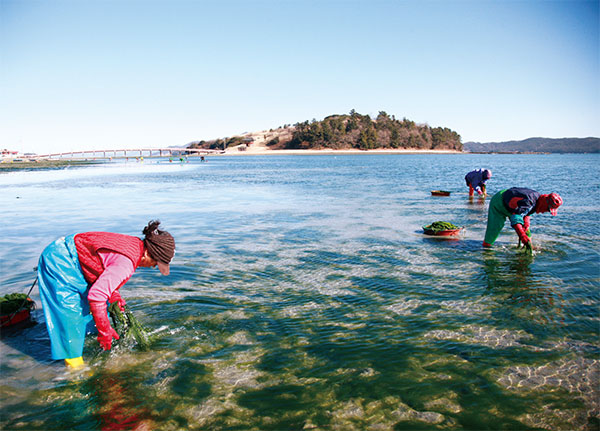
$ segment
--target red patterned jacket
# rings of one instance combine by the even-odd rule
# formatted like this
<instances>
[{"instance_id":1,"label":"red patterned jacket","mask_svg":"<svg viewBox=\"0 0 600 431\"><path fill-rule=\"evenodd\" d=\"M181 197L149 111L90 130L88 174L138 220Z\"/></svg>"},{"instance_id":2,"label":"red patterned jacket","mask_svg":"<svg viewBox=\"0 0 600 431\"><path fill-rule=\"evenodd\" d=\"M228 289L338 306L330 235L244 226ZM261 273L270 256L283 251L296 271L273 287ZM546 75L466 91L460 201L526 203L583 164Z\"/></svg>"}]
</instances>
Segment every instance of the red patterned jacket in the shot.
<instances>
[{"instance_id":1,"label":"red patterned jacket","mask_svg":"<svg viewBox=\"0 0 600 431\"><path fill-rule=\"evenodd\" d=\"M144 246L143 241L136 237L122 234L105 232L87 232L74 235L74 240L83 274L87 282L92 285L104 270L102 261L98 255L98 250L105 250L118 253L124 255L132 261L134 268L137 268L144 253ZM126 279L121 285L127 281Z\"/></svg>"}]
</instances>

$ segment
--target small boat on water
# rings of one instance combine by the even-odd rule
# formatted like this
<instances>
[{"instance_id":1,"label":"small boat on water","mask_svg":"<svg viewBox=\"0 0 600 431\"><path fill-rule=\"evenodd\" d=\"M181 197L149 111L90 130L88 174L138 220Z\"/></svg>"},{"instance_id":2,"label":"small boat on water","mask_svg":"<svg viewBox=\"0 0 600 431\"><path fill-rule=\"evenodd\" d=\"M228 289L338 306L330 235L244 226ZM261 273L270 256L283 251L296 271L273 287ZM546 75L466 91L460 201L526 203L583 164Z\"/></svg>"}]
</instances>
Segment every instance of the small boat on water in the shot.
<instances>
[{"instance_id":1,"label":"small boat on water","mask_svg":"<svg viewBox=\"0 0 600 431\"><path fill-rule=\"evenodd\" d=\"M432 190L431 193L432 196L450 196L451 192L450 191L438 190Z\"/></svg>"}]
</instances>

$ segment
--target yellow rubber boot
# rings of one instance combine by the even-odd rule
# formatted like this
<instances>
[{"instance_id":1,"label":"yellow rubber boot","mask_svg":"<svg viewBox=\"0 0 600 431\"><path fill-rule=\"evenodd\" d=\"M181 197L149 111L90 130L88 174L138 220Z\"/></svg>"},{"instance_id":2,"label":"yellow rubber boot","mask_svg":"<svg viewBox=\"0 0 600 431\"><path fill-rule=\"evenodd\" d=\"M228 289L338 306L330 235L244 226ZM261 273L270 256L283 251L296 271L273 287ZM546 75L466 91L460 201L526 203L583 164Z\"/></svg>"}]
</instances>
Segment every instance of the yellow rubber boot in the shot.
<instances>
[{"instance_id":1,"label":"yellow rubber boot","mask_svg":"<svg viewBox=\"0 0 600 431\"><path fill-rule=\"evenodd\" d=\"M80 357L63 359L65 360L65 365L69 368L73 369L77 369L81 368L85 365L81 356Z\"/></svg>"}]
</instances>

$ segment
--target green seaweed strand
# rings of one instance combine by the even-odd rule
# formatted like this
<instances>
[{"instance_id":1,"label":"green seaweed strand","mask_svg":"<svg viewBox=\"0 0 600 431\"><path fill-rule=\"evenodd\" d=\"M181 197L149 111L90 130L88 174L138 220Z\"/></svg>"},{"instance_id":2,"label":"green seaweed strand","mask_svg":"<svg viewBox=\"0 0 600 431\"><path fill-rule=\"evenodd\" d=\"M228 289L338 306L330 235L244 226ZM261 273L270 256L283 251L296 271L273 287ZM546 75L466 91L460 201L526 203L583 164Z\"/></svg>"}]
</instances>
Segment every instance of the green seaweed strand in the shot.
<instances>
[{"instance_id":1,"label":"green seaweed strand","mask_svg":"<svg viewBox=\"0 0 600 431\"><path fill-rule=\"evenodd\" d=\"M116 301L109 305L109 310L115 329L121 338L128 339L134 339L141 350L148 350L150 345L150 340L147 332L134 316L127 305L124 306L124 312L121 311L117 301Z\"/></svg>"}]
</instances>

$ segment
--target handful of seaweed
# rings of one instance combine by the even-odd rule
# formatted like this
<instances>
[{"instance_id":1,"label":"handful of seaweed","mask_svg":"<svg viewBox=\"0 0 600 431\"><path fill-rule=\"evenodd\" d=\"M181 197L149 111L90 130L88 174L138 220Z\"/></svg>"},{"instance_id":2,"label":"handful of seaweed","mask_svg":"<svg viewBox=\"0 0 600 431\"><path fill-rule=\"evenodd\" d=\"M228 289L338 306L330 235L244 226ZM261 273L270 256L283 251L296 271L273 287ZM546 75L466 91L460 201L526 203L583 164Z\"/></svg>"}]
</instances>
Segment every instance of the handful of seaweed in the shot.
<instances>
[{"instance_id":1,"label":"handful of seaweed","mask_svg":"<svg viewBox=\"0 0 600 431\"><path fill-rule=\"evenodd\" d=\"M124 312L121 311L117 301L116 301L110 305L108 309L110 313L115 329L121 338L122 339L134 339L141 350L148 350L150 343L150 341L146 331L140 323L139 323L126 304L124 307Z\"/></svg>"},{"instance_id":2,"label":"handful of seaweed","mask_svg":"<svg viewBox=\"0 0 600 431\"><path fill-rule=\"evenodd\" d=\"M21 293L13 293L0 297L0 315L6 315L14 313L18 311L23 308L26 308L30 310L35 307L35 302L32 301L27 294Z\"/></svg>"},{"instance_id":3,"label":"handful of seaweed","mask_svg":"<svg viewBox=\"0 0 600 431\"><path fill-rule=\"evenodd\" d=\"M459 229L460 227L453 224L449 222L439 221L437 221L427 226L425 226L426 229L434 231L439 231L450 230Z\"/></svg>"}]
</instances>

